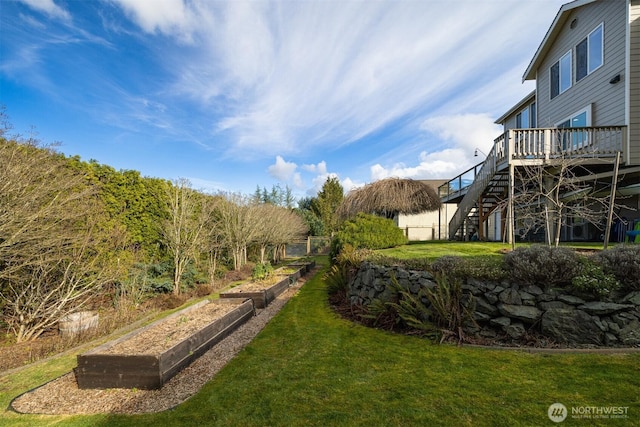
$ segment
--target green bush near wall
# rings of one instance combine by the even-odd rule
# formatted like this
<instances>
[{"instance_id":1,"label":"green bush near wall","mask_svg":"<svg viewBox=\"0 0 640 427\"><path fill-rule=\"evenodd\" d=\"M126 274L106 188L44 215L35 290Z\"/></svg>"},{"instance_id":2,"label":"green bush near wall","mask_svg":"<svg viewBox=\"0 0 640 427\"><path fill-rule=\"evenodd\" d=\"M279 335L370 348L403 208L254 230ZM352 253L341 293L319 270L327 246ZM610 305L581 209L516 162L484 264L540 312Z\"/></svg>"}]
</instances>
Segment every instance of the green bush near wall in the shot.
<instances>
[{"instance_id":1,"label":"green bush near wall","mask_svg":"<svg viewBox=\"0 0 640 427\"><path fill-rule=\"evenodd\" d=\"M347 244L356 249L383 249L403 245L409 243L403 232L392 220L377 216L368 214L360 213L354 218L343 222L332 241L330 256L333 260Z\"/></svg>"}]
</instances>

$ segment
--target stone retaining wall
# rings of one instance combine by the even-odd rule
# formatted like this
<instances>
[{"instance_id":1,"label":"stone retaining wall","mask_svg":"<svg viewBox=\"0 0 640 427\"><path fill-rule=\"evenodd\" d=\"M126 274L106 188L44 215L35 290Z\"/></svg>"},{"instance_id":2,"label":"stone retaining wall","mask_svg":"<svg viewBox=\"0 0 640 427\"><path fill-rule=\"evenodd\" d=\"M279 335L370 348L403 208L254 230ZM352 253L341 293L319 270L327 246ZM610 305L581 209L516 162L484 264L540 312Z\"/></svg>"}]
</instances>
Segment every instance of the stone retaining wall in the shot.
<instances>
[{"instance_id":1,"label":"stone retaining wall","mask_svg":"<svg viewBox=\"0 0 640 427\"><path fill-rule=\"evenodd\" d=\"M516 342L521 341L528 335L541 335L555 342L570 345L625 346L640 346L640 291L618 295L610 301L599 301L587 298L583 295L575 295L565 289L543 290L545 286L521 286L515 283L485 281L469 278L463 284L463 292L474 297L475 303L474 315L477 325L467 325L465 333L476 336ZM374 299L389 300L395 295L390 285L392 275L402 287L417 295L421 288L437 286L430 272L405 270L399 267L385 267L364 262L349 286L349 297L352 304L367 305Z\"/></svg>"}]
</instances>

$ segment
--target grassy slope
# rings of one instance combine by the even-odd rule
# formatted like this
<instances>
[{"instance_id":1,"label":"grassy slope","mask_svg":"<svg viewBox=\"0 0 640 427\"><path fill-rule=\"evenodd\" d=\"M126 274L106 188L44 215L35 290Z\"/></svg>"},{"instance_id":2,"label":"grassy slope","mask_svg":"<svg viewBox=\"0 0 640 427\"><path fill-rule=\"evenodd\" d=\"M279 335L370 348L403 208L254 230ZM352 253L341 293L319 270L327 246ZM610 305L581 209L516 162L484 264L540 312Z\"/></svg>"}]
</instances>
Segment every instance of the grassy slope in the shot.
<instances>
[{"instance_id":1,"label":"grassy slope","mask_svg":"<svg viewBox=\"0 0 640 427\"><path fill-rule=\"evenodd\" d=\"M640 354L624 355L570 354L546 355L433 345L422 339L391 334L354 325L335 316L327 306L325 289L319 275L315 277L301 291L243 351L194 397L174 410L162 413L139 416L102 415L65 417L24 415L3 412L0 424L15 425L89 425L96 426L223 425L227 426L388 425L460 425L523 426L552 424L547 417L547 408L551 403L560 402L568 406L630 406L628 420L596 420L588 425L629 425L640 421ZM28 369L0 380L0 403L6 407L13 396L73 367L73 357L64 357ZM585 425L585 421L568 419L562 425Z\"/></svg>"}]
</instances>

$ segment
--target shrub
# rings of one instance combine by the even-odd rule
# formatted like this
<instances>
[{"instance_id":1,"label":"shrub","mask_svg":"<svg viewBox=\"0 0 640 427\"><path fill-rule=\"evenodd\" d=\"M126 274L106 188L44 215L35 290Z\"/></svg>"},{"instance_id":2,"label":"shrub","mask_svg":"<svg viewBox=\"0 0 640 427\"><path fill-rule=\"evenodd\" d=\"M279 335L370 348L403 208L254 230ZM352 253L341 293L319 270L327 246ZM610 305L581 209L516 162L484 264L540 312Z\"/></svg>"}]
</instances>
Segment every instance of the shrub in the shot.
<instances>
[{"instance_id":1,"label":"shrub","mask_svg":"<svg viewBox=\"0 0 640 427\"><path fill-rule=\"evenodd\" d=\"M398 295L397 301L388 302L387 305L397 313L399 323L406 327L414 329L418 331L422 334L428 334L435 339L436 333L436 329L430 320L432 316L431 311L425 302L427 301L425 294L426 288L422 288L417 295L412 294L410 290L406 289L399 285L395 277L391 277L392 284Z\"/></svg>"},{"instance_id":2,"label":"shrub","mask_svg":"<svg viewBox=\"0 0 640 427\"><path fill-rule=\"evenodd\" d=\"M389 285L393 293L390 300L375 299L367 306L364 314L360 314L363 321L371 323L373 326L388 330L404 330L409 329L413 332L422 335L426 335L434 339L438 336L438 332L430 320L430 311L425 302L426 298L422 292L417 295L412 294L409 290L402 287L394 276L392 276Z\"/></svg>"},{"instance_id":3,"label":"shrub","mask_svg":"<svg viewBox=\"0 0 640 427\"><path fill-rule=\"evenodd\" d=\"M596 255L596 258L602 266L605 273L614 275L621 284L623 290L640 290L640 245L622 245L603 251Z\"/></svg>"},{"instance_id":4,"label":"shrub","mask_svg":"<svg viewBox=\"0 0 640 427\"><path fill-rule=\"evenodd\" d=\"M462 281L458 278L449 278L444 274L437 274L436 279L437 285L434 289L424 288L424 293L431 305L431 313L433 322L440 328L442 334L440 342L449 339L455 339L461 344L464 340L463 326L468 322L474 322L473 314L475 309L474 301L472 296L463 294L462 289Z\"/></svg>"},{"instance_id":5,"label":"shrub","mask_svg":"<svg viewBox=\"0 0 640 427\"><path fill-rule=\"evenodd\" d=\"M198 284L194 289L194 295L199 298L207 296L213 293L214 289L212 285L206 284Z\"/></svg>"},{"instance_id":6,"label":"shrub","mask_svg":"<svg viewBox=\"0 0 640 427\"><path fill-rule=\"evenodd\" d=\"M258 263L253 267L252 274L252 278L255 280L262 280L268 278L272 274L274 269L269 261L262 263Z\"/></svg>"},{"instance_id":7,"label":"shrub","mask_svg":"<svg viewBox=\"0 0 640 427\"><path fill-rule=\"evenodd\" d=\"M149 287L153 293L159 293L164 294L173 292L173 284L170 280L166 279L158 279L154 278L149 280Z\"/></svg>"},{"instance_id":8,"label":"shrub","mask_svg":"<svg viewBox=\"0 0 640 427\"><path fill-rule=\"evenodd\" d=\"M505 255L504 261L508 276L513 281L528 285L537 285L545 289L553 287L563 287L571 284L573 278L579 271L579 257L572 249L561 247L553 247L541 245L534 245L526 248L519 248Z\"/></svg>"},{"instance_id":9,"label":"shrub","mask_svg":"<svg viewBox=\"0 0 640 427\"><path fill-rule=\"evenodd\" d=\"M344 294L340 296L346 298L346 293L349 284L350 276L347 266L344 264L333 264L330 269L324 276L324 280L327 285L327 291L329 295L337 295L340 293Z\"/></svg>"},{"instance_id":10,"label":"shrub","mask_svg":"<svg viewBox=\"0 0 640 427\"><path fill-rule=\"evenodd\" d=\"M156 305L160 310L173 309L179 307L185 303L188 298L184 295L178 295L171 293L166 293L160 295L155 299Z\"/></svg>"},{"instance_id":11,"label":"shrub","mask_svg":"<svg viewBox=\"0 0 640 427\"><path fill-rule=\"evenodd\" d=\"M503 263L501 259L495 257L465 258L454 256L443 256L433 261L429 268L434 274L445 274L449 277L463 279L471 277L481 279L499 281L506 278L507 274L503 267Z\"/></svg>"},{"instance_id":12,"label":"shrub","mask_svg":"<svg viewBox=\"0 0 640 427\"><path fill-rule=\"evenodd\" d=\"M351 245L354 249L381 249L393 247L406 244L408 241L401 229L397 227L392 220L373 215L360 213L354 218L343 222L332 241L330 255L330 257L333 261L341 251L347 244Z\"/></svg>"},{"instance_id":13,"label":"shrub","mask_svg":"<svg viewBox=\"0 0 640 427\"><path fill-rule=\"evenodd\" d=\"M462 271L464 268L464 261L461 257L455 256L442 256L434 261L431 265L430 268L433 273L437 275L447 274L451 277L462 277Z\"/></svg>"},{"instance_id":14,"label":"shrub","mask_svg":"<svg viewBox=\"0 0 640 427\"><path fill-rule=\"evenodd\" d=\"M373 256L373 251L366 249L356 249L349 244L346 244L334 260L330 270L326 273L324 277L328 285L328 291L331 296L337 294L342 290L345 297L348 286L361 264L364 260Z\"/></svg>"},{"instance_id":15,"label":"shrub","mask_svg":"<svg viewBox=\"0 0 640 427\"><path fill-rule=\"evenodd\" d=\"M426 271L430 270L430 263L428 258L415 258L403 259L394 257L371 251L367 251L366 260L378 265L387 267L398 266L408 270Z\"/></svg>"},{"instance_id":16,"label":"shrub","mask_svg":"<svg viewBox=\"0 0 640 427\"><path fill-rule=\"evenodd\" d=\"M573 278L572 283L573 287L579 291L592 295L599 299L607 297L611 292L616 290L620 287L620 283L618 282L613 274L607 274L603 271L602 267L587 259L583 259L581 263L579 274Z\"/></svg>"}]
</instances>

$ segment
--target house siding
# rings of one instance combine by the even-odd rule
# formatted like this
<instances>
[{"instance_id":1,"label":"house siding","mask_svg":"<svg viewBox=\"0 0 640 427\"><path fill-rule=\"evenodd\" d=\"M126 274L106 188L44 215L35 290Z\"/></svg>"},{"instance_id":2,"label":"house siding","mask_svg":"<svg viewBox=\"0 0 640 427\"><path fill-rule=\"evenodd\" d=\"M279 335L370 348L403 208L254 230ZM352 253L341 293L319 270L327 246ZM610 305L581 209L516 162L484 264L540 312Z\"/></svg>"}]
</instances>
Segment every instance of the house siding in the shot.
<instances>
[{"instance_id":1,"label":"house siding","mask_svg":"<svg viewBox=\"0 0 640 427\"><path fill-rule=\"evenodd\" d=\"M636 165L640 165L640 0L634 0L630 2L630 14L629 18L630 26L630 38L629 83L630 99L629 106L630 110L629 115L629 130L630 143L629 154L630 164Z\"/></svg>"},{"instance_id":2,"label":"house siding","mask_svg":"<svg viewBox=\"0 0 640 427\"><path fill-rule=\"evenodd\" d=\"M627 12L625 1L603 1L589 4L573 10L546 57L537 70L537 93L538 127L553 127L573 114L590 105L592 109L592 119L591 126L617 126L626 124L625 103L625 82L610 85L609 81L619 73L624 80ZM578 82L575 81L575 46L601 23L604 23L604 62L602 66ZM570 50L572 51L572 87L552 100L550 96L550 66ZM576 20L576 28L570 29L571 23Z\"/></svg>"}]
</instances>

